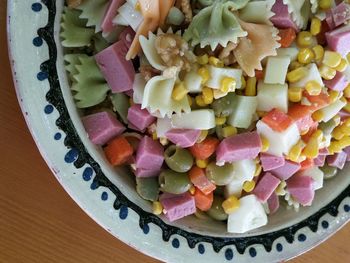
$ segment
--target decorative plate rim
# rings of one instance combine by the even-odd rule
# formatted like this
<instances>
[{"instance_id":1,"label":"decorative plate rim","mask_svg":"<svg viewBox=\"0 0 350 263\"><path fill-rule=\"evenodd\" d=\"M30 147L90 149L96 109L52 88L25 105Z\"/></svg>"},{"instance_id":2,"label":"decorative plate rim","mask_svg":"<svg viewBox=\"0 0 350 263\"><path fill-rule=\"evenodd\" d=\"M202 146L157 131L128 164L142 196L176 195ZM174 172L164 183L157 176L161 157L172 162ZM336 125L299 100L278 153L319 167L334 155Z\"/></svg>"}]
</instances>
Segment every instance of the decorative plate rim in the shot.
<instances>
[{"instance_id":1,"label":"decorative plate rim","mask_svg":"<svg viewBox=\"0 0 350 263\"><path fill-rule=\"evenodd\" d=\"M90 187L93 192L97 187L105 188L101 194L102 201L106 201L109 194L114 193L118 199L112 203L114 208L119 211L119 219L124 220L128 217L128 209L133 211L139 219L139 226L146 235L150 232L150 225L156 224L162 230L157 232L152 226L153 236L160 237L160 233L170 255L176 254L176 250L180 245L180 240L187 243L192 255L193 249L197 247L199 254L204 254L212 246L214 254L224 254L223 260L232 260L234 256L247 261L258 259L262 252L267 253L269 260L284 260L289 259L307 251L328 238L349 221L349 211L345 211L341 222L332 226L334 229L321 237L312 239L314 242L306 242L302 249L295 253L288 256L280 253L271 257L272 247L276 240L285 239L276 244L276 250L281 253L284 245L298 246L294 242L303 242L307 239L306 232L318 234L321 219L325 216L335 218L339 216L341 204L350 196L350 185L345 189L338 197L319 211L308 218L290 227L270 233L244 238L226 238L206 236L188 232L174 226L170 226L159 218L145 211L129 200L105 176L101 170L99 165L90 155L78 136L73 123L67 124L71 120L61 93L61 98L57 99L61 89L57 73L57 43L55 43L54 28L56 9L56 2L62 3L62 1L48 0L37 1L33 0L26 3L35 14L46 8L48 21L47 25L41 26L32 25L37 29L38 36L34 38L31 44L37 47L42 47L45 42L48 46L49 60L41 61L40 70L36 77L41 82L46 81L49 89L46 95L46 99L50 104L46 105L44 112L49 115L56 110L60 113L56 120L50 120L67 135L63 145L68 151L63 158L70 164L75 163L73 169L81 171L82 167L85 167L82 176L86 176L91 180L94 173L95 177ZM163 260L172 261L169 256L160 255L144 247L141 240L137 243L130 242L116 232L111 230L106 222L102 220L93 210L88 209L78 195L64 178L63 172L57 170L56 161L51 158L49 153L42 143L43 139L39 139L38 128L29 117L26 109L31 107L21 96L26 87L20 83L17 73L22 66L15 61L17 49L11 43L13 35L11 30L12 20L16 15L13 6L25 5L18 0L8 1L8 36L10 60L14 78L17 96L27 124L41 154L63 187L81 208L91 217L105 229L127 244L150 256ZM332 229L328 222L323 220L321 224L323 229ZM344 210L350 210L349 205L343 204ZM170 239L175 235L169 247ZM90 163L90 170L85 164ZM52 94L52 90L59 92ZM302 230L306 233L298 233ZM94 171L90 171L92 166ZM202 257L202 261L207 259ZM296 241L297 232L298 236Z\"/></svg>"}]
</instances>

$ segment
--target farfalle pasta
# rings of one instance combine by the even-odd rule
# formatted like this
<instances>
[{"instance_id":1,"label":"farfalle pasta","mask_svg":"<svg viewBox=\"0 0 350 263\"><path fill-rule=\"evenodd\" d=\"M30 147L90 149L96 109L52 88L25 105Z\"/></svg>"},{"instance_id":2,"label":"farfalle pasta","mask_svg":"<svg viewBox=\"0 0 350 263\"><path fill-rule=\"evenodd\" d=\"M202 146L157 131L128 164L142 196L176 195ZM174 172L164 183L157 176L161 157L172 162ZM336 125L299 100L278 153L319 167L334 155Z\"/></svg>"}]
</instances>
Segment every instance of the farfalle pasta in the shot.
<instances>
[{"instance_id":1,"label":"farfalle pasta","mask_svg":"<svg viewBox=\"0 0 350 263\"><path fill-rule=\"evenodd\" d=\"M350 6L344 1L328 2L292 0L177 0L121 0L103 1L86 0L81 3L64 9L60 34L65 53L65 66L73 97L82 114L82 122L91 141L101 148L110 165L116 168L128 167L139 197L149 201L154 213L171 222L193 214L201 220L225 221L229 233L246 233L268 224L269 216L277 212L282 205L295 210L312 205L315 196L329 178L334 177L350 158L350 17Z\"/></svg>"}]
</instances>

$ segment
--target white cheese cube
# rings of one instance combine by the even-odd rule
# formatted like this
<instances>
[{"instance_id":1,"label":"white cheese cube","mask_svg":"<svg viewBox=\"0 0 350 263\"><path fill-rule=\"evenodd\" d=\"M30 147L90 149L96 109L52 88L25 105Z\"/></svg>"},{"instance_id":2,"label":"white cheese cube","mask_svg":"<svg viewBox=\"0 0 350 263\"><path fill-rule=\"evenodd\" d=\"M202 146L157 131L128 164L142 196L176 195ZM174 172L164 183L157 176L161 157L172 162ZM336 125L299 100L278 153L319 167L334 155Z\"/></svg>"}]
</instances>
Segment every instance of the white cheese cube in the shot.
<instances>
[{"instance_id":1,"label":"white cheese cube","mask_svg":"<svg viewBox=\"0 0 350 263\"><path fill-rule=\"evenodd\" d=\"M241 195L241 194L243 187L243 183L239 180L237 180L233 179L229 184L225 186L224 190L224 194L226 198L227 198L233 195L234 197L235 195L238 199Z\"/></svg>"},{"instance_id":2,"label":"white cheese cube","mask_svg":"<svg viewBox=\"0 0 350 263\"><path fill-rule=\"evenodd\" d=\"M174 128L187 129L191 129L208 130L215 127L216 126L215 121L215 115L213 110L205 109L201 110L195 110L188 113L174 114L171 118L171 123Z\"/></svg>"},{"instance_id":3,"label":"white cheese cube","mask_svg":"<svg viewBox=\"0 0 350 263\"><path fill-rule=\"evenodd\" d=\"M204 84L207 86L214 89L220 89L223 78L227 77L234 78L236 81L236 89L240 89L242 86L241 78L242 74L242 70L238 69L228 68L220 68L212 66L207 66L210 75L210 79Z\"/></svg>"},{"instance_id":4,"label":"white cheese cube","mask_svg":"<svg viewBox=\"0 0 350 263\"><path fill-rule=\"evenodd\" d=\"M297 47L290 47L286 48L281 48L277 49L277 56L287 56L289 57L291 61L293 61L297 59L297 56L299 51Z\"/></svg>"},{"instance_id":5,"label":"white cheese cube","mask_svg":"<svg viewBox=\"0 0 350 263\"><path fill-rule=\"evenodd\" d=\"M142 104L144 92L145 87L146 83L146 82L142 74L138 73L135 76L133 84L133 92L134 90L133 97L133 101L137 104Z\"/></svg>"},{"instance_id":6,"label":"white cheese cube","mask_svg":"<svg viewBox=\"0 0 350 263\"><path fill-rule=\"evenodd\" d=\"M257 132L268 140L270 144L269 148L267 153L278 156L283 156L283 154L288 154L293 145L297 143L300 138L299 130L296 124L294 123L290 126L283 132L277 132L272 129L266 124L261 120L257 122Z\"/></svg>"},{"instance_id":7,"label":"white cheese cube","mask_svg":"<svg viewBox=\"0 0 350 263\"><path fill-rule=\"evenodd\" d=\"M259 81L257 89L257 98L258 102L257 109L259 111L267 111L267 112L275 108L279 109L284 112L287 113L288 109L288 85L286 84L265 84L264 82L260 81Z\"/></svg>"},{"instance_id":8,"label":"white cheese cube","mask_svg":"<svg viewBox=\"0 0 350 263\"><path fill-rule=\"evenodd\" d=\"M346 102L340 100L336 100L335 102L331 104L320 110L324 115L324 116L322 119L323 122L326 122L333 118L346 104Z\"/></svg>"},{"instance_id":9,"label":"white cheese cube","mask_svg":"<svg viewBox=\"0 0 350 263\"><path fill-rule=\"evenodd\" d=\"M162 118L159 118L157 119L156 130L157 137L160 138L165 137L166 132L167 132L172 129L171 120L170 118L166 117Z\"/></svg>"},{"instance_id":10,"label":"white cheese cube","mask_svg":"<svg viewBox=\"0 0 350 263\"><path fill-rule=\"evenodd\" d=\"M300 175L305 176L310 176L314 181L314 190L317 190L323 187L323 183L324 175L323 171L322 171L317 167L312 167L312 168L305 170L300 173Z\"/></svg>"},{"instance_id":11,"label":"white cheese cube","mask_svg":"<svg viewBox=\"0 0 350 263\"><path fill-rule=\"evenodd\" d=\"M239 128L247 128L251 125L253 118L254 113L256 112L257 104L257 97L249 96L241 96L237 95L235 98L235 103L234 108L232 113L229 117L228 119L228 123L233 126Z\"/></svg>"},{"instance_id":12,"label":"white cheese cube","mask_svg":"<svg viewBox=\"0 0 350 263\"><path fill-rule=\"evenodd\" d=\"M289 56L277 56L273 57L268 57L264 82L268 84L284 84L285 82L286 77L289 65L291 60Z\"/></svg>"},{"instance_id":13,"label":"white cheese cube","mask_svg":"<svg viewBox=\"0 0 350 263\"><path fill-rule=\"evenodd\" d=\"M184 79L184 84L187 89L188 91L189 89L189 93L199 93L202 91L202 87L201 83L202 79L200 75L193 71L192 71L188 73L187 73Z\"/></svg>"},{"instance_id":14,"label":"white cheese cube","mask_svg":"<svg viewBox=\"0 0 350 263\"><path fill-rule=\"evenodd\" d=\"M240 207L235 211L228 216L227 229L228 233L244 233L260 227L266 225L268 222L267 216L263 206L258 200L255 195L248 195L240 198Z\"/></svg>"},{"instance_id":15,"label":"white cheese cube","mask_svg":"<svg viewBox=\"0 0 350 263\"><path fill-rule=\"evenodd\" d=\"M237 161L232 163L234 168L234 179L241 182L243 185L243 182L252 180L254 176L256 168L256 164L254 160L250 160L246 159L246 160Z\"/></svg>"},{"instance_id":16,"label":"white cheese cube","mask_svg":"<svg viewBox=\"0 0 350 263\"><path fill-rule=\"evenodd\" d=\"M312 63L305 67L308 69L308 73L306 77L302 78L300 81L291 84L291 87L297 87L304 88L309 81L315 81L321 85L322 87L324 86L320 73L319 73L317 65L314 63Z\"/></svg>"}]
</instances>

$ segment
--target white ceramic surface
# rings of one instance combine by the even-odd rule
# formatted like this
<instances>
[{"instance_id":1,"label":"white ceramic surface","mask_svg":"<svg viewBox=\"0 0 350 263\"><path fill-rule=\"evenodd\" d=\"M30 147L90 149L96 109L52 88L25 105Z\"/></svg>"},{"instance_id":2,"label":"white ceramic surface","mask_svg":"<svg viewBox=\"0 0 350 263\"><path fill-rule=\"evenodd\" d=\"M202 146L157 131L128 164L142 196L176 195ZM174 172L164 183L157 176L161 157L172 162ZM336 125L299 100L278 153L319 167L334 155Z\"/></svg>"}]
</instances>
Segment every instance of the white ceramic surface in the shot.
<instances>
[{"instance_id":1,"label":"white ceramic surface","mask_svg":"<svg viewBox=\"0 0 350 263\"><path fill-rule=\"evenodd\" d=\"M324 240L334 233L350 219L350 179L348 166L335 178L326 182L324 188L317 192L313 206L309 208L302 208L299 213L289 210L282 210L269 218L269 224L261 229L242 235L234 235L226 233L224 224L200 222L192 216L171 224L151 214L150 204L144 201L136 194L132 177L123 171L115 169L108 164L100 150L89 141L80 121L79 114L74 105L63 66L63 53L58 36L60 19L64 0L27 1L13 0L8 2L8 20L10 55L18 98L28 125L41 153L57 178L65 189L84 211L109 232L124 242L150 256L169 262L265 262L276 262L296 256L308 250ZM97 181L106 185L96 188ZM115 199L121 207L114 208ZM214 250L212 244L216 245L219 250ZM148 222L141 229L142 222Z\"/></svg>"}]
</instances>

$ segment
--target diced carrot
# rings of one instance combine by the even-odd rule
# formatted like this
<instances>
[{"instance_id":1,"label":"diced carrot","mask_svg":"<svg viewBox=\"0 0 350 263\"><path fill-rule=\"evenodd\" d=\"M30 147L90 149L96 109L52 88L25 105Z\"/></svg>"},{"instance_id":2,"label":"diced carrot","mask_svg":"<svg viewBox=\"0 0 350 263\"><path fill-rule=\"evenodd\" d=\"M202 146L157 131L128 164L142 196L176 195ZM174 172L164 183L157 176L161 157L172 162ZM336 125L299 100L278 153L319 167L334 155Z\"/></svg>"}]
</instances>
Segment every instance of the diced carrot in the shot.
<instances>
[{"instance_id":1,"label":"diced carrot","mask_svg":"<svg viewBox=\"0 0 350 263\"><path fill-rule=\"evenodd\" d=\"M304 91L303 93L303 97L307 98L310 103L312 104L311 107L312 110L315 111L324 107L328 105L331 101L329 97L326 93L320 93L319 95L313 96L309 95L308 92Z\"/></svg>"},{"instance_id":2,"label":"diced carrot","mask_svg":"<svg viewBox=\"0 0 350 263\"><path fill-rule=\"evenodd\" d=\"M204 160L210 157L215 151L220 141L216 138L212 137L207 137L204 141L195 144L189 148L190 151L195 158L200 160Z\"/></svg>"},{"instance_id":3,"label":"diced carrot","mask_svg":"<svg viewBox=\"0 0 350 263\"><path fill-rule=\"evenodd\" d=\"M295 104L289 108L288 111L288 116L293 120L294 120L297 125L300 132L302 132L306 131L311 127L314 122L311 116L313 111L311 107L304 105L299 104Z\"/></svg>"},{"instance_id":4,"label":"diced carrot","mask_svg":"<svg viewBox=\"0 0 350 263\"><path fill-rule=\"evenodd\" d=\"M290 46L292 44L296 37L296 33L294 29L292 28L289 28L285 29L280 29L279 31L279 35L281 39L280 39L279 43L280 43L282 48L286 48Z\"/></svg>"},{"instance_id":5,"label":"diced carrot","mask_svg":"<svg viewBox=\"0 0 350 263\"><path fill-rule=\"evenodd\" d=\"M302 140L306 143L308 143L312 135L317 129L319 123L317 122L313 122L313 123L309 128L308 132L305 134L301 136Z\"/></svg>"},{"instance_id":6,"label":"diced carrot","mask_svg":"<svg viewBox=\"0 0 350 263\"><path fill-rule=\"evenodd\" d=\"M293 120L286 114L280 110L275 108L274 109L270 111L267 115L262 118L262 121L268 125L269 127L278 132L281 132L285 130L291 125L293 124Z\"/></svg>"},{"instance_id":7,"label":"diced carrot","mask_svg":"<svg viewBox=\"0 0 350 263\"><path fill-rule=\"evenodd\" d=\"M264 71L262 70L255 70L255 78L256 76L257 80L260 80L264 78Z\"/></svg>"},{"instance_id":8,"label":"diced carrot","mask_svg":"<svg viewBox=\"0 0 350 263\"><path fill-rule=\"evenodd\" d=\"M132 147L129 143L124 137L121 136L116 138L109 142L107 146L104 149L105 154L107 158L111 165L115 165L116 166L124 164L128 162L132 156L133 152L133 148Z\"/></svg>"},{"instance_id":9,"label":"diced carrot","mask_svg":"<svg viewBox=\"0 0 350 263\"><path fill-rule=\"evenodd\" d=\"M215 184L209 181L210 180L206 177L205 170L200 168L196 166L193 166L189 172L189 177L194 186L200 190L206 195L214 191L216 188Z\"/></svg>"},{"instance_id":10,"label":"diced carrot","mask_svg":"<svg viewBox=\"0 0 350 263\"><path fill-rule=\"evenodd\" d=\"M313 167L314 166L314 162L313 159L307 158L307 159L300 163L301 167L299 170L299 171L303 171Z\"/></svg>"},{"instance_id":11,"label":"diced carrot","mask_svg":"<svg viewBox=\"0 0 350 263\"><path fill-rule=\"evenodd\" d=\"M197 188L195 190L194 196L196 207L202 211L207 211L211 208L213 201L213 192L210 193L206 195Z\"/></svg>"}]
</instances>

